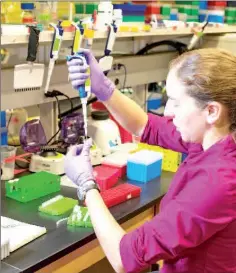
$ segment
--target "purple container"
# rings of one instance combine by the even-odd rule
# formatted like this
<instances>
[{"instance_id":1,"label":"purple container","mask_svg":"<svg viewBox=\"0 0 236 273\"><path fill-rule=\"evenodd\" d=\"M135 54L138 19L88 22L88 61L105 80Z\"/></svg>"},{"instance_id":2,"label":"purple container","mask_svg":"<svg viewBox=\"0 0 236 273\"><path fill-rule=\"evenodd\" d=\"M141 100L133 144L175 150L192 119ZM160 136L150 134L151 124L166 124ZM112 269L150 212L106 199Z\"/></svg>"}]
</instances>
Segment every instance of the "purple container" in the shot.
<instances>
[{"instance_id":1,"label":"purple container","mask_svg":"<svg viewBox=\"0 0 236 273\"><path fill-rule=\"evenodd\" d=\"M80 138L85 136L84 127L83 115L80 113L74 113L69 115L68 115L62 120L61 127L61 136L66 144L77 144Z\"/></svg>"},{"instance_id":2,"label":"purple container","mask_svg":"<svg viewBox=\"0 0 236 273\"><path fill-rule=\"evenodd\" d=\"M41 146L46 146L47 142L46 136L42 125L40 121L41 120L35 119L27 122L21 127L20 134L20 141L21 145L24 150L24 151L32 153L39 152Z\"/></svg>"}]
</instances>

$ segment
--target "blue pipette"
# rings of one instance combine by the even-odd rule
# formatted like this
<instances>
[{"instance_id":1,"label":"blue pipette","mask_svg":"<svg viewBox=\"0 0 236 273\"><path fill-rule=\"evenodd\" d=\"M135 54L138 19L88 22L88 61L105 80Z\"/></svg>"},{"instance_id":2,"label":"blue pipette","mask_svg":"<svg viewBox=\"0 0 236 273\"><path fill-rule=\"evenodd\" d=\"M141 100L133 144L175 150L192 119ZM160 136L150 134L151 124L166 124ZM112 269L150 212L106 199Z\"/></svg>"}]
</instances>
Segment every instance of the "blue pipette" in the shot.
<instances>
[{"instance_id":1,"label":"blue pipette","mask_svg":"<svg viewBox=\"0 0 236 273\"><path fill-rule=\"evenodd\" d=\"M85 137L87 137L87 99L89 94L88 93L86 90L86 88L85 83L77 87L77 91L78 91L82 106L84 122ZM78 59L82 60L83 64L87 65L87 62L84 54L82 53L76 53L76 54L68 56L67 55L67 60L70 61L74 59Z\"/></svg>"}]
</instances>

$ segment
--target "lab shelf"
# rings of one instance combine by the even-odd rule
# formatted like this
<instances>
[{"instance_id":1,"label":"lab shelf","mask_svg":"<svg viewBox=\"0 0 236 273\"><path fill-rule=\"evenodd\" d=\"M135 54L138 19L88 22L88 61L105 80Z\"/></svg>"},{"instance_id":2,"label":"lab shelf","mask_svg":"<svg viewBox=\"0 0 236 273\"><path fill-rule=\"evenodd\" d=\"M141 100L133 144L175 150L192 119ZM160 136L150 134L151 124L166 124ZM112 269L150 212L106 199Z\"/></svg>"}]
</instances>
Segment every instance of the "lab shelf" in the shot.
<instances>
[{"instance_id":1,"label":"lab shelf","mask_svg":"<svg viewBox=\"0 0 236 273\"><path fill-rule=\"evenodd\" d=\"M133 37L140 38L144 37L153 36L174 36L189 35L193 34L192 27L178 27L175 29L172 27L168 27L164 28L158 29L153 29L149 31L142 31L134 32L136 31L120 32L117 33L117 38L126 38ZM4 46L18 44L28 44L28 33L23 33L21 34L13 34L9 35L3 34L1 37L1 45ZM214 26L206 27L204 31L205 34L215 34L232 33L236 32L236 26L222 25L224 26ZM41 31L39 42L42 43L51 43L53 35L53 31ZM103 39L107 37L107 31L95 31L94 39ZM74 36L74 32L64 32L63 41L72 41Z\"/></svg>"}]
</instances>

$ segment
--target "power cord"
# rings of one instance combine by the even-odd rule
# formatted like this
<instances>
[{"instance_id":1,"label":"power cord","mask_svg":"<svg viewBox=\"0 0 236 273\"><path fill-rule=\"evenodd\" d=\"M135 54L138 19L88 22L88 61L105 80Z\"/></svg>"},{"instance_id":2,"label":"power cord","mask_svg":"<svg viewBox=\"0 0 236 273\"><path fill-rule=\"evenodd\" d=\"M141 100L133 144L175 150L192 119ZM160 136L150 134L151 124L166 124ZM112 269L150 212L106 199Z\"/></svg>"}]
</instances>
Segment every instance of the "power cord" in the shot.
<instances>
[{"instance_id":1,"label":"power cord","mask_svg":"<svg viewBox=\"0 0 236 273\"><path fill-rule=\"evenodd\" d=\"M70 102L71 106L71 111L73 108L73 102L71 98L65 94L58 90L54 90L52 91L48 91L45 95L46 97L50 97L52 98L56 96L63 96L67 98Z\"/></svg>"},{"instance_id":2,"label":"power cord","mask_svg":"<svg viewBox=\"0 0 236 273\"><path fill-rule=\"evenodd\" d=\"M124 77L123 88L122 88L123 90L126 86L127 72L126 66L124 64L118 63L117 66L118 70L120 70L122 66L122 68L123 68L125 73Z\"/></svg>"},{"instance_id":3,"label":"power cord","mask_svg":"<svg viewBox=\"0 0 236 273\"><path fill-rule=\"evenodd\" d=\"M55 98L57 102L58 112L59 122L58 127L59 127L56 133L47 141L47 145L58 135L61 130L61 126L62 120L60 104L58 97L59 96L63 96L65 97L70 101L71 105L71 111L73 108L73 104L72 100L68 96L61 92L57 90L52 90L54 91L50 91L45 94L48 97L55 97Z\"/></svg>"}]
</instances>

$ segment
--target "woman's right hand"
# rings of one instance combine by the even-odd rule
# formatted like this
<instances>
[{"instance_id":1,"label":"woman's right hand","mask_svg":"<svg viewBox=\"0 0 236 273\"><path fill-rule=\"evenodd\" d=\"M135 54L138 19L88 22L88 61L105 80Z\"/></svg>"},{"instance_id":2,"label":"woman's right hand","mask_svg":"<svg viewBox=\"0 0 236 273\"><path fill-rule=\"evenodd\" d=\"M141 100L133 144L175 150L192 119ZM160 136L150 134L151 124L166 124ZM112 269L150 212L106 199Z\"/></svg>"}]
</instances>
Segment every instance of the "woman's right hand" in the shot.
<instances>
[{"instance_id":1,"label":"woman's right hand","mask_svg":"<svg viewBox=\"0 0 236 273\"><path fill-rule=\"evenodd\" d=\"M115 86L113 82L105 76L97 61L91 51L86 49L82 49L77 53L83 53L85 56L89 66L90 70L90 76L87 72L87 70L88 66L80 59L71 59L73 60L67 62L69 73L69 77L71 81L73 88L77 89L77 87L85 83L86 80L89 76L91 80L91 92L101 101L107 101L112 95L115 89Z\"/></svg>"}]
</instances>

